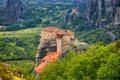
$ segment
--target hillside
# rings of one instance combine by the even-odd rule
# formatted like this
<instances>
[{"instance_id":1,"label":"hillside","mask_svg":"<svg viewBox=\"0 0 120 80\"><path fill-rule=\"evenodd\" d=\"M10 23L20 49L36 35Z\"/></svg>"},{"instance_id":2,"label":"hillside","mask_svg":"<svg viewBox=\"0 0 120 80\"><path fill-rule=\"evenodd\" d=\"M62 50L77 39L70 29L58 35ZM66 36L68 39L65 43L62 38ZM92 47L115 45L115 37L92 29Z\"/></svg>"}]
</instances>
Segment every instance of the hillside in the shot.
<instances>
[{"instance_id":1,"label":"hillside","mask_svg":"<svg viewBox=\"0 0 120 80\"><path fill-rule=\"evenodd\" d=\"M12 68L17 70L21 72L24 76L26 79L28 75L32 76L33 75L29 75L33 72L33 69L35 65L34 60L35 60L35 56L37 52L37 47L39 43L39 39L40 27L36 27L38 28L33 28L15 31L12 31L0 32L0 61L1 61L12 67ZM11 80L12 76L10 75L8 75L10 74L4 71L7 71L3 69L3 68L7 69L6 68L5 66L1 67L1 63L0 65L1 70L0 73L0 77L1 77L6 80ZM16 79L14 80L19 80L19 79L15 77ZM10 73L12 72L10 69ZM20 80L22 80L21 78ZM7 76L4 76L5 75Z\"/></svg>"},{"instance_id":2,"label":"hillside","mask_svg":"<svg viewBox=\"0 0 120 80\"><path fill-rule=\"evenodd\" d=\"M72 12L71 13L72 8L76 8L78 7L80 11L81 15L85 12L85 8L86 2L88 0L58 0L60 1L54 0L42 0L44 1L38 0L33 1L31 0L24 0L26 1L20 0L22 1L10 0L11 1L8 0L5 7L1 8L0 13L1 18L0 21L0 25L3 25L7 27L0 30L4 30L2 31L7 30L15 30L22 29L26 28L35 27L40 24L42 27L51 26L58 26L66 29L68 25L64 25L67 23L65 22L64 21L64 17L66 14L70 14L70 15L72 14L74 16ZM10 15L11 12L12 14L11 16L7 16ZM7 12L9 11L10 13ZM15 6L16 5L18 6Z\"/></svg>"},{"instance_id":3,"label":"hillside","mask_svg":"<svg viewBox=\"0 0 120 80\"><path fill-rule=\"evenodd\" d=\"M17 70L15 70L8 66L7 64L3 63L0 62L0 79L3 80L24 80L22 77L22 73Z\"/></svg>"},{"instance_id":4,"label":"hillside","mask_svg":"<svg viewBox=\"0 0 120 80\"><path fill-rule=\"evenodd\" d=\"M109 44L109 45L106 46L102 43L97 43L93 45L92 46L90 49L82 53L76 53L72 51L69 52L65 58L56 62L48 64L47 68L45 69L43 74L39 78L35 78L33 75L29 75L31 71L29 70L32 70L33 62L27 61L20 61L18 62L16 61L6 62L14 68L21 71L22 69L22 73L26 74L25 75L24 77L29 80L57 80L55 79L62 80L66 80L72 79L77 80L81 79L90 80L96 79L94 80L104 80L108 79L113 80L119 80L120 76L120 66L119 68L120 62L119 64L120 56L120 41ZM5 76L7 79L11 78L11 76ZM4 67L4 68L10 70L6 67ZM14 80L18 80L17 76L16 79ZM28 68L27 68L28 66L32 66ZM1 69L2 72L3 73L3 70ZM11 68L10 71L11 72L12 72ZM6 73L4 73L4 74L8 74ZM1 67L1 62L0 65ZM49 74L49 78L48 76ZM3 75L2 76L4 77Z\"/></svg>"},{"instance_id":5,"label":"hillside","mask_svg":"<svg viewBox=\"0 0 120 80\"><path fill-rule=\"evenodd\" d=\"M112 43L106 46L101 43L95 43L97 44L93 45L91 49L87 50L88 51L75 55L77 54L72 51L70 51L64 59L60 61L59 59L56 63L52 63L48 65L43 74L42 76L41 74L40 80L94 80L92 79L97 80L119 80L120 76L120 58L120 45L118 49L115 44L116 43ZM49 74L49 78L48 76ZM119 42L120 44L120 41Z\"/></svg>"},{"instance_id":6,"label":"hillside","mask_svg":"<svg viewBox=\"0 0 120 80\"><path fill-rule=\"evenodd\" d=\"M26 1L21 0L17 1L18 0L7 0L6 5L5 7L1 8L0 9L0 25L4 25L7 26L7 29L1 29L4 30L16 30L26 28L35 27L40 24L42 24L42 26L46 26L45 27L50 24L52 25L56 25L62 19L63 21L63 16L66 12L67 11L71 8L71 4L73 3L70 3L71 1L64 2L64 0L62 1L56 1L50 0L52 1L47 0L43 1L39 0L32 1L34 0L24 0ZM57 2L58 3L53 3L53 2ZM10 15L10 13L11 13L13 14ZM13 24L10 23L12 22ZM8 12L9 10L9 13Z\"/></svg>"},{"instance_id":7,"label":"hillside","mask_svg":"<svg viewBox=\"0 0 120 80\"><path fill-rule=\"evenodd\" d=\"M34 57L36 53L37 47L39 43L39 38L40 28L32 28L30 29L26 29L17 31L1 32L0 33L0 59L1 61L16 60L22 60L26 59L24 60L29 59L34 60Z\"/></svg>"}]
</instances>

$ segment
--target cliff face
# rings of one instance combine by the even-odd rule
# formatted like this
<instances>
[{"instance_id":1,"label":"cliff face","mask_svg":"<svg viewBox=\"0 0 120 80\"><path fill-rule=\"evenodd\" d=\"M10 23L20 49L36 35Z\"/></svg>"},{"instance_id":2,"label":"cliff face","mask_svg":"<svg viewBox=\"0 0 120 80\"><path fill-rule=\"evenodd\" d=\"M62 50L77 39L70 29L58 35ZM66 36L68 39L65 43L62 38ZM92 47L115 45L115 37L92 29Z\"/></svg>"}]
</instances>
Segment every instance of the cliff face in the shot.
<instances>
[{"instance_id":1,"label":"cliff face","mask_svg":"<svg viewBox=\"0 0 120 80\"><path fill-rule=\"evenodd\" d=\"M72 3L73 8L64 15L64 21L68 23L69 24L71 24L72 21L75 21L76 18L82 15L85 11L87 0L73 0Z\"/></svg>"},{"instance_id":2,"label":"cliff face","mask_svg":"<svg viewBox=\"0 0 120 80\"><path fill-rule=\"evenodd\" d=\"M68 22L69 25L72 21L73 21L79 16L79 12L77 8L73 8L70 13L65 14L64 17L64 21Z\"/></svg>"},{"instance_id":3,"label":"cliff face","mask_svg":"<svg viewBox=\"0 0 120 80\"><path fill-rule=\"evenodd\" d=\"M13 21L18 19L19 17L19 13L23 10L23 6L21 2L19 1L21 0L7 0L7 3L5 7L1 10L0 11L0 20L5 21Z\"/></svg>"},{"instance_id":4,"label":"cliff face","mask_svg":"<svg viewBox=\"0 0 120 80\"><path fill-rule=\"evenodd\" d=\"M107 25L116 26L117 24L117 27L120 23L120 0L89 0L87 6L87 14L86 12L87 15L86 16L90 27L107 27L105 26L110 27Z\"/></svg>"}]
</instances>

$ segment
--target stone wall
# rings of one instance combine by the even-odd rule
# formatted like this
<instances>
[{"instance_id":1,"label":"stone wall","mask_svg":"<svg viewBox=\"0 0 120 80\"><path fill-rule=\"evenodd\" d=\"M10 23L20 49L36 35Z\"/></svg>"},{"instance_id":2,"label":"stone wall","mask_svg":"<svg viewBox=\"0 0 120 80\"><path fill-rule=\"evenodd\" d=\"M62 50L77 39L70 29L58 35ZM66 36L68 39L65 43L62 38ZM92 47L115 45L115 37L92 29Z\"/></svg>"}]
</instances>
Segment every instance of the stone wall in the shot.
<instances>
[{"instance_id":1,"label":"stone wall","mask_svg":"<svg viewBox=\"0 0 120 80\"><path fill-rule=\"evenodd\" d=\"M56 52L57 50L57 44L56 39L51 39L53 40L47 40L43 42L40 42L39 47L38 45L37 53L35 57L36 57L36 66L38 66L41 61L42 58L46 56L45 55L49 52Z\"/></svg>"},{"instance_id":2,"label":"stone wall","mask_svg":"<svg viewBox=\"0 0 120 80\"><path fill-rule=\"evenodd\" d=\"M45 42L43 41L48 40L55 39L56 38L56 34L57 33L53 32L41 31L41 37L40 41L41 41Z\"/></svg>"},{"instance_id":3,"label":"stone wall","mask_svg":"<svg viewBox=\"0 0 120 80\"><path fill-rule=\"evenodd\" d=\"M71 37L71 36L64 35L63 37L63 41L68 42L70 43L71 39L70 41Z\"/></svg>"}]
</instances>

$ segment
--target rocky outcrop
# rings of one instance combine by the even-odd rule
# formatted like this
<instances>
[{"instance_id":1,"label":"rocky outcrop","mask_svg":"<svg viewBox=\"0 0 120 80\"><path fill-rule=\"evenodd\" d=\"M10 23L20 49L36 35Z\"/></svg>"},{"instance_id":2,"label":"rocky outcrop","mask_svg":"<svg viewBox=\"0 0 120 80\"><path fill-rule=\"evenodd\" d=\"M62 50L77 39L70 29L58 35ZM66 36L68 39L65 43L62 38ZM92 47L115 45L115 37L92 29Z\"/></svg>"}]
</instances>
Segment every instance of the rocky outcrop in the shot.
<instances>
[{"instance_id":1,"label":"rocky outcrop","mask_svg":"<svg viewBox=\"0 0 120 80\"><path fill-rule=\"evenodd\" d=\"M57 47L56 39L55 41L54 39L49 41L47 40L45 41L40 43L38 47L37 53L35 57L36 59L36 66L38 66L41 61L41 59L45 57L48 52L56 52L57 50L56 46Z\"/></svg>"},{"instance_id":2,"label":"rocky outcrop","mask_svg":"<svg viewBox=\"0 0 120 80\"><path fill-rule=\"evenodd\" d=\"M67 22L69 23L67 24L69 24L76 19L79 15L79 10L77 8L73 8L70 12L70 13L65 14L64 17L64 21Z\"/></svg>"},{"instance_id":3,"label":"rocky outcrop","mask_svg":"<svg viewBox=\"0 0 120 80\"><path fill-rule=\"evenodd\" d=\"M64 21L68 23L69 24L70 24L74 21L77 20L75 19L81 16L83 18L82 14L83 15L84 14L86 7L87 0L73 0L72 3L73 8L64 15Z\"/></svg>"},{"instance_id":4,"label":"rocky outcrop","mask_svg":"<svg viewBox=\"0 0 120 80\"><path fill-rule=\"evenodd\" d=\"M3 21L15 21L19 19L19 15L22 10L23 12L24 6L20 0L7 0L7 3L5 7L1 10L0 11L0 20Z\"/></svg>"},{"instance_id":5,"label":"rocky outcrop","mask_svg":"<svg viewBox=\"0 0 120 80\"><path fill-rule=\"evenodd\" d=\"M15 69L12 69L11 67L4 63L0 62L0 80L26 80L24 79L23 78L23 73L22 73L19 71Z\"/></svg>"},{"instance_id":6,"label":"rocky outcrop","mask_svg":"<svg viewBox=\"0 0 120 80\"><path fill-rule=\"evenodd\" d=\"M89 27L96 28L101 28L105 29L106 33L108 34L111 41L115 41L115 40L119 39L120 23L120 0L89 0L87 4L87 11L86 16L89 26Z\"/></svg>"},{"instance_id":7,"label":"rocky outcrop","mask_svg":"<svg viewBox=\"0 0 120 80\"><path fill-rule=\"evenodd\" d=\"M119 10L120 4L120 0L89 0L87 6L87 13L86 17L88 21L90 27L106 27L107 24L108 26L108 24L112 26L114 26L118 24L119 24L120 20L119 17L120 19L119 15L120 17L119 11L120 13L120 8Z\"/></svg>"},{"instance_id":8,"label":"rocky outcrop","mask_svg":"<svg viewBox=\"0 0 120 80\"><path fill-rule=\"evenodd\" d=\"M114 25L117 27L119 27L120 25L120 7L118 7L116 11L115 17L115 21Z\"/></svg>"},{"instance_id":9,"label":"rocky outcrop","mask_svg":"<svg viewBox=\"0 0 120 80\"><path fill-rule=\"evenodd\" d=\"M59 57L59 60L63 60L61 59L65 58L69 51L72 51L76 53L77 54L81 54L83 52L87 51L87 50L91 48L89 47L92 47L87 44L81 44L81 43L77 46L73 46L64 51Z\"/></svg>"}]
</instances>

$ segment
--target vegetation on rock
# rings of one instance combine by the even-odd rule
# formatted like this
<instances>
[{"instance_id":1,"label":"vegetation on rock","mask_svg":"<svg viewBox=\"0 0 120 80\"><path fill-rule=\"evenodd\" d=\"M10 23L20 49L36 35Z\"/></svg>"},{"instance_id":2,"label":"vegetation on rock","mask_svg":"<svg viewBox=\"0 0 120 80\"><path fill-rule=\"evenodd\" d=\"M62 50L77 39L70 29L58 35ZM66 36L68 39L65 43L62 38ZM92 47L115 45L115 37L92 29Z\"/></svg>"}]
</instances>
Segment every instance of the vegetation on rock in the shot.
<instances>
[{"instance_id":1,"label":"vegetation on rock","mask_svg":"<svg viewBox=\"0 0 120 80\"><path fill-rule=\"evenodd\" d=\"M25 79L21 78L22 73L20 71L16 70L14 70L6 64L1 62L0 63L0 79L3 80L23 80Z\"/></svg>"}]
</instances>

